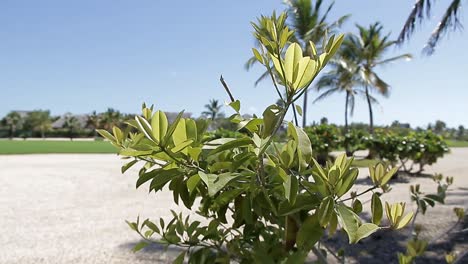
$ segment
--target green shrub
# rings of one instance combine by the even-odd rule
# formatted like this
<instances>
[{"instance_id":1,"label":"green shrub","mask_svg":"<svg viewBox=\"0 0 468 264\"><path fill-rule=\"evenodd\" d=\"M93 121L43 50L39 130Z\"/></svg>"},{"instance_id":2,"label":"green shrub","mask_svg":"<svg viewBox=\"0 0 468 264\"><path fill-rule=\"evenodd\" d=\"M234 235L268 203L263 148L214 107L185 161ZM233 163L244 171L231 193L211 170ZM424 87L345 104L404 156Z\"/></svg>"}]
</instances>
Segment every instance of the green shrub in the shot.
<instances>
[{"instance_id":1,"label":"green shrub","mask_svg":"<svg viewBox=\"0 0 468 264\"><path fill-rule=\"evenodd\" d=\"M403 171L410 173L421 173L426 165L433 165L439 158L443 157L445 153L448 153L449 149L447 145L441 136L437 135L430 131L413 132L405 136L400 136L386 132L381 131L377 131L374 135L364 138L366 146L381 159L388 161L393 165L395 165L399 162ZM417 170L414 166L418 166Z\"/></svg>"},{"instance_id":2,"label":"green shrub","mask_svg":"<svg viewBox=\"0 0 468 264\"><path fill-rule=\"evenodd\" d=\"M265 66L270 75L279 78L275 86L284 88L282 106L275 104L267 106L261 118L242 119L240 101L232 99L231 106L236 113L230 119L249 133L236 138L222 138L211 140L207 134L207 121L182 118L182 113L170 124L164 112L143 106L141 114L127 124L137 129L135 133L115 127L112 134L104 130L98 131L119 149L119 154L128 160L122 168L122 173L133 166L140 165L136 187L148 183L149 192L160 192L166 185L173 194L174 201L193 211L202 222L174 212L171 220L160 219L156 221L146 220L127 223L145 240L134 247L137 251L152 242L178 246L185 249L174 262L182 263L187 256L189 263L227 263L234 261L241 263L303 263L310 252L314 253L323 261L325 252L319 245L319 240L337 230L338 224L348 236L350 243L355 243L382 228L400 229L410 221L413 214L404 214L404 204L386 204L384 208L378 194L374 193L372 203L372 222L367 223L358 216L362 208L350 205L360 204L359 195L379 189L388 190L387 183L396 170L387 170L381 165L369 168L373 186L350 197L350 192L358 176L358 168L351 168L352 160L343 155L337 158L333 164L321 166L314 159L310 140L304 130L284 120L288 110L300 97L341 44L343 36L332 37L326 41L323 54L303 57L303 53L298 44L289 42L293 33L284 24L286 17L283 13L280 17L263 17L255 27L255 34L262 45L261 51L253 50L257 60ZM284 124L287 128L287 140L281 148L274 143L274 136ZM388 225L379 228L385 210L387 214ZM315 46L310 42L309 50L315 51Z\"/></svg>"},{"instance_id":3,"label":"green shrub","mask_svg":"<svg viewBox=\"0 0 468 264\"><path fill-rule=\"evenodd\" d=\"M314 157L318 160L320 164L324 164L329 157L330 152L339 148L341 139L339 129L334 125L325 124L315 125L317 126L306 127L305 130L311 142L314 153Z\"/></svg>"}]
</instances>

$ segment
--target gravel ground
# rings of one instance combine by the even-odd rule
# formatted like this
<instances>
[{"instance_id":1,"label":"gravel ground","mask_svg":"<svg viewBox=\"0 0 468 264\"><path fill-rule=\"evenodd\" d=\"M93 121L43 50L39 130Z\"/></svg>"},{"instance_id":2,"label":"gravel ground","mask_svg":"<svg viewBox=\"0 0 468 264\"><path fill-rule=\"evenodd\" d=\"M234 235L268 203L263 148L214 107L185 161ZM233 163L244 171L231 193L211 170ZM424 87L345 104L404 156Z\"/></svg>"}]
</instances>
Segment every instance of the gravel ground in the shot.
<instances>
[{"instance_id":1,"label":"gravel ground","mask_svg":"<svg viewBox=\"0 0 468 264\"><path fill-rule=\"evenodd\" d=\"M135 191L136 171L121 175L120 168L122 161L115 155L10 155L0 157L0 235L0 263L167 263L177 255L177 249L166 252L156 246L135 254L130 250L139 240L138 235L129 229L124 220L134 220L138 214L143 218L170 217L169 209L181 210L172 204L172 196L168 192L149 195L144 187ZM455 206L468 207L468 148L456 148L442 160L432 167L427 169L427 173L442 173L447 176L453 176L455 182L448 195L446 205L439 205L418 220L426 225L424 236L431 237L441 234L454 223L455 219L451 209ZM393 184L393 191L382 198L388 201L409 201L409 184L421 183L421 189L430 192L435 191L435 184L428 178L420 177L412 179L410 183L403 179ZM367 170L361 170L358 188L364 190L367 186Z\"/></svg>"}]
</instances>

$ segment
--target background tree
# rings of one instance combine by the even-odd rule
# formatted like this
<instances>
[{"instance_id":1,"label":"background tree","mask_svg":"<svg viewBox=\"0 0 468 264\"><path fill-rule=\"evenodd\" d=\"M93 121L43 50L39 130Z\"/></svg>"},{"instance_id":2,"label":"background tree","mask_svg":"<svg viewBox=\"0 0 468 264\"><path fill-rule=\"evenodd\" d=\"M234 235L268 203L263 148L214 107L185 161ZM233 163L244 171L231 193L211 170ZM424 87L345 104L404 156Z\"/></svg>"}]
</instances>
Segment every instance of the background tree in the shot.
<instances>
[{"instance_id":1,"label":"background tree","mask_svg":"<svg viewBox=\"0 0 468 264\"><path fill-rule=\"evenodd\" d=\"M362 86L362 82L358 74L358 69L357 65L347 58L345 57L345 53L341 50L337 56L338 58L328 63L331 70L322 75L315 86L320 93L320 94L314 101L314 103L328 98L332 94L344 92L345 94L345 131L348 131L348 116L353 114L355 103L355 96L358 91L355 87Z\"/></svg>"},{"instance_id":2,"label":"background tree","mask_svg":"<svg viewBox=\"0 0 468 264\"><path fill-rule=\"evenodd\" d=\"M91 129L95 132L93 132L95 138L97 135L97 131L95 130L100 128L101 120L101 116L95 111L93 111L88 117L86 123L86 127Z\"/></svg>"},{"instance_id":3,"label":"background tree","mask_svg":"<svg viewBox=\"0 0 468 264\"><path fill-rule=\"evenodd\" d=\"M100 127L108 131L109 131L113 128L112 127L120 125L122 121L122 115L119 111L112 108L108 108L107 111L101 114L100 123Z\"/></svg>"},{"instance_id":4,"label":"background tree","mask_svg":"<svg viewBox=\"0 0 468 264\"><path fill-rule=\"evenodd\" d=\"M446 129L447 128L446 123L440 120L436 120L434 127L434 129L433 129L435 133L439 134L439 135L443 133Z\"/></svg>"},{"instance_id":5,"label":"background tree","mask_svg":"<svg viewBox=\"0 0 468 264\"><path fill-rule=\"evenodd\" d=\"M369 129L370 133L373 133L374 122L372 104L377 102L370 94L371 90L372 90L384 96L389 96L390 85L380 78L376 71L377 66L382 66L401 59L408 59L412 58L411 54L404 54L389 58L384 58L384 55L388 52L389 48L395 45L396 41L389 40L389 34L385 35L382 34L383 27L379 22L372 24L367 28L357 25L358 31L359 31L358 35L352 35L345 40L343 44L343 49L347 52L346 56L352 60L358 65L360 76L364 85L364 91L369 110L370 125Z\"/></svg>"},{"instance_id":6,"label":"background tree","mask_svg":"<svg viewBox=\"0 0 468 264\"><path fill-rule=\"evenodd\" d=\"M465 129L463 125L460 125L458 128L456 138L459 140L464 140L465 138Z\"/></svg>"},{"instance_id":7,"label":"background tree","mask_svg":"<svg viewBox=\"0 0 468 264\"><path fill-rule=\"evenodd\" d=\"M220 104L218 100L212 99L211 99L208 104L205 105L206 111L202 112L202 115L212 120L212 121L219 117L220 116L221 112L222 105Z\"/></svg>"},{"instance_id":8,"label":"background tree","mask_svg":"<svg viewBox=\"0 0 468 264\"><path fill-rule=\"evenodd\" d=\"M23 120L21 116L18 112L14 111L12 111L5 116L4 120L5 126L6 124L9 128L9 136L11 140L14 136L17 129L20 128L23 122Z\"/></svg>"},{"instance_id":9,"label":"background tree","mask_svg":"<svg viewBox=\"0 0 468 264\"><path fill-rule=\"evenodd\" d=\"M332 22L328 22L328 16L334 4L334 1L323 10L323 1L321 0L314 1L308 0L289 0L285 1L288 7L288 13L290 21L290 26L295 32L295 37L294 41L300 44L304 53L303 55L311 56L312 54L310 48L309 41L316 43L322 43L325 35L326 37L326 32L333 33L351 16L349 15L343 16ZM307 114L308 94L306 91L303 98L303 114L302 125L304 128L307 124Z\"/></svg>"},{"instance_id":10,"label":"background tree","mask_svg":"<svg viewBox=\"0 0 468 264\"><path fill-rule=\"evenodd\" d=\"M30 129L32 133L36 132L40 132L41 137L45 139L45 132L50 131L52 122L49 110L34 110L36 111L29 112L26 118L25 122L25 126Z\"/></svg>"},{"instance_id":11,"label":"background tree","mask_svg":"<svg viewBox=\"0 0 468 264\"><path fill-rule=\"evenodd\" d=\"M74 116L71 114L69 113L65 115L64 122L62 128L68 130L68 134L70 138L70 140L73 140L73 136L76 131L80 129L80 123L78 119Z\"/></svg>"},{"instance_id":12,"label":"background tree","mask_svg":"<svg viewBox=\"0 0 468 264\"><path fill-rule=\"evenodd\" d=\"M434 51L441 38L451 31L455 31L463 28L459 18L462 5L461 0L451 0L440 21L437 26L433 31L424 48L423 52L430 56ZM414 32L416 24L421 23L425 20L432 17L431 9L435 1L436 0L417 0L412 9L398 37L398 42L401 43L409 39Z\"/></svg>"}]
</instances>

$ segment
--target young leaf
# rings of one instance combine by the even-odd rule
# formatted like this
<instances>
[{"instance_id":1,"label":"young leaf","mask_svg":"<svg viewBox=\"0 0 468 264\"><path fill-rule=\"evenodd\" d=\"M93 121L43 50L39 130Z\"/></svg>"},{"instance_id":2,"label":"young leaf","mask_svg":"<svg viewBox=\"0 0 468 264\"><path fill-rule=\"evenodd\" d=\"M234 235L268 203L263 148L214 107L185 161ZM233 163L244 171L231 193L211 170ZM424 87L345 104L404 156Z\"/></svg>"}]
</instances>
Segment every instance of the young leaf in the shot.
<instances>
[{"instance_id":1,"label":"young leaf","mask_svg":"<svg viewBox=\"0 0 468 264\"><path fill-rule=\"evenodd\" d=\"M143 242L140 242L134 246L133 251L134 252L136 252L144 248L149 245L147 242L141 241Z\"/></svg>"},{"instance_id":2,"label":"young leaf","mask_svg":"<svg viewBox=\"0 0 468 264\"><path fill-rule=\"evenodd\" d=\"M358 228L355 239L354 243L356 243L360 240L367 237L378 230L379 230L379 227L377 225L370 223L364 223Z\"/></svg>"},{"instance_id":3,"label":"young leaf","mask_svg":"<svg viewBox=\"0 0 468 264\"><path fill-rule=\"evenodd\" d=\"M378 194L376 193L375 192L372 196L371 203L372 221L373 224L379 225L381 221L383 214L383 208L382 203Z\"/></svg>"},{"instance_id":4,"label":"young leaf","mask_svg":"<svg viewBox=\"0 0 468 264\"><path fill-rule=\"evenodd\" d=\"M332 217L333 213L334 215L334 210L335 202L333 198L334 197L329 196L325 198L322 201L318 210L318 214L319 222L322 227L326 227Z\"/></svg>"},{"instance_id":5,"label":"young leaf","mask_svg":"<svg viewBox=\"0 0 468 264\"><path fill-rule=\"evenodd\" d=\"M161 142L167 132L168 122L167 118L164 112L160 111L157 111L153 116L151 120L152 136L159 142Z\"/></svg>"}]
</instances>

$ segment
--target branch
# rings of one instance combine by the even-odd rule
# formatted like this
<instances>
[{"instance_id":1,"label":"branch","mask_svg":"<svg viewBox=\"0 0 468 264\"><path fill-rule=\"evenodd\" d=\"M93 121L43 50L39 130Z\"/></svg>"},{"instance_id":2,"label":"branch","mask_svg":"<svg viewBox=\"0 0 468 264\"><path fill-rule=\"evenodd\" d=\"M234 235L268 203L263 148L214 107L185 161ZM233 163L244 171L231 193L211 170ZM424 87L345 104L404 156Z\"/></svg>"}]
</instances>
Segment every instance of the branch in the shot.
<instances>
[{"instance_id":1,"label":"branch","mask_svg":"<svg viewBox=\"0 0 468 264\"><path fill-rule=\"evenodd\" d=\"M229 96L231 100L231 102L234 102L235 100L229 88L224 80L223 76L221 74L220 79L220 80L222 84Z\"/></svg>"}]
</instances>

